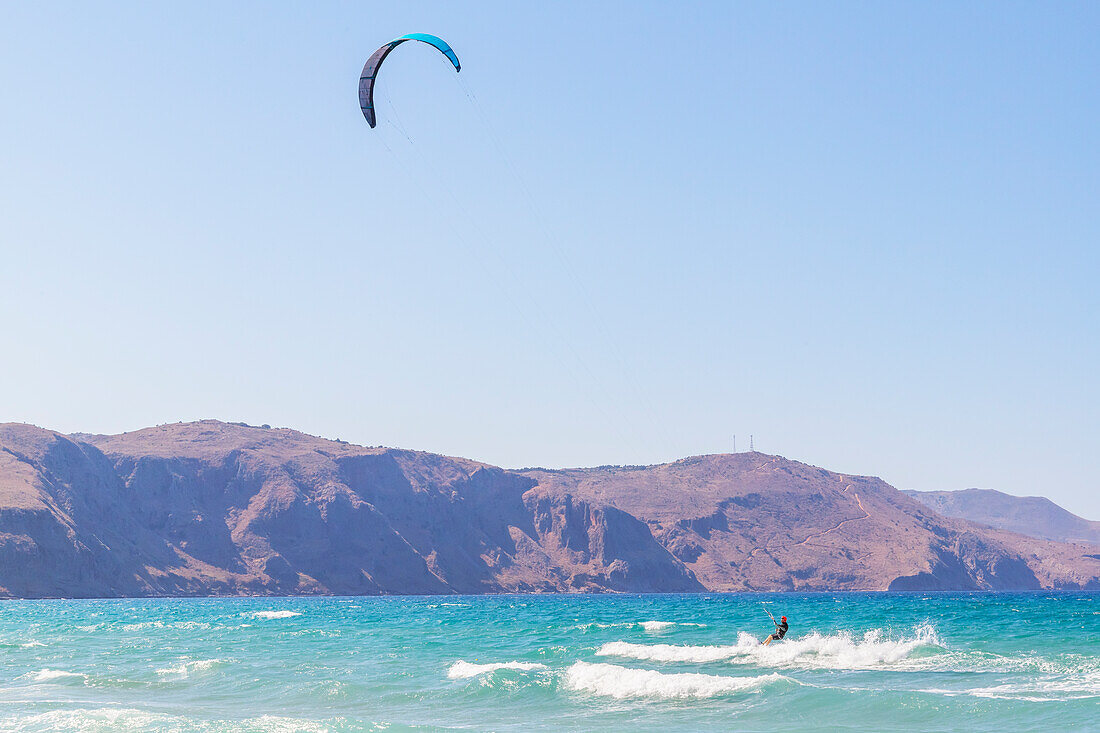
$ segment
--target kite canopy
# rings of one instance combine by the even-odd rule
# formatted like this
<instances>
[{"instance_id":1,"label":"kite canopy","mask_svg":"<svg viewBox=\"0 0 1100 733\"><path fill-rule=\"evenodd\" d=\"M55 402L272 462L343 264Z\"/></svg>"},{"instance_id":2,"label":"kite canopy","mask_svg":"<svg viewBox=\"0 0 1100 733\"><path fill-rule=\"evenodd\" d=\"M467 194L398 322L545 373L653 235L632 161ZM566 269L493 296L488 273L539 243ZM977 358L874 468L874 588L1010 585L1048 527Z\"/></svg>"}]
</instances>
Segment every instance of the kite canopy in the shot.
<instances>
[{"instance_id":1,"label":"kite canopy","mask_svg":"<svg viewBox=\"0 0 1100 733\"><path fill-rule=\"evenodd\" d=\"M407 41L420 41L433 46L449 59L454 66L456 72L460 71L460 63L457 56L448 44L441 39L433 35L421 33L411 33L396 39L384 45L375 51L367 61L362 71L359 84L359 96L361 108L364 116L371 128L376 127L376 120L373 97L375 81L381 65L391 51L399 45Z\"/></svg>"}]
</instances>

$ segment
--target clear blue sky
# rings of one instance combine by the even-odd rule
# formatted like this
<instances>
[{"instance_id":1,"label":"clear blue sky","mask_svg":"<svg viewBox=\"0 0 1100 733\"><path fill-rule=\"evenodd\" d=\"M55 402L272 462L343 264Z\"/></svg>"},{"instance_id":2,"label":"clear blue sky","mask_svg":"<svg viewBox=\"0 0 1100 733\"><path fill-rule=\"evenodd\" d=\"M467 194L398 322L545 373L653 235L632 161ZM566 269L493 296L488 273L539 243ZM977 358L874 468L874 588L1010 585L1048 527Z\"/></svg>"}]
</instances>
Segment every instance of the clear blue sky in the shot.
<instances>
[{"instance_id":1,"label":"clear blue sky","mask_svg":"<svg viewBox=\"0 0 1100 733\"><path fill-rule=\"evenodd\" d=\"M748 445L836 470L879 475L901 488L991 487L1018 494L1043 494L1086 516L1100 519L1100 149L1100 6L1088 3L712 3L217 3L8 3L0 11L0 307L4 322L0 417L68 431L112 432L203 416L289 426L325 436L468 456L505 466L649 463ZM359 69L378 44L415 30L449 39L464 65L460 76L427 45L405 45L390 57L379 83L379 129L366 127L355 99Z\"/></svg>"}]
</instances>

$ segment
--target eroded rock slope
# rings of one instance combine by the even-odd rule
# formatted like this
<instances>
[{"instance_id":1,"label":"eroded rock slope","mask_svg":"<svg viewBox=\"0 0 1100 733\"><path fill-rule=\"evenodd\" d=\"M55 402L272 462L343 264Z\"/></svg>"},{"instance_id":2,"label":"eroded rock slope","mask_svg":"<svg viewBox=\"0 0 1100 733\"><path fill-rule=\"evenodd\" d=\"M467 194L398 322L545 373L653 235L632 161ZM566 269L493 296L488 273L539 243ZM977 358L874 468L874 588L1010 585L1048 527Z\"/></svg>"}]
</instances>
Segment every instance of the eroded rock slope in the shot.
<instances>
[{"instance_id":1,"label":"eroded rock slope","mask_svg":"<svg viewBox=\"0 0 1100 733\"><path fill-rule=\"evenodd\" d=\"M476 462L413 451L355 446L289 430L204 421L155 427L115 436L66 435L21 424L0 425L0 595L15 597L338 593L342 594L541 592L1044 588L1100 587L1100 561L1083 546L1030 538L942 516L877 479L839 474L762 453L702 456L657 466L511 471Z\"/></svg>"}]
</instances>

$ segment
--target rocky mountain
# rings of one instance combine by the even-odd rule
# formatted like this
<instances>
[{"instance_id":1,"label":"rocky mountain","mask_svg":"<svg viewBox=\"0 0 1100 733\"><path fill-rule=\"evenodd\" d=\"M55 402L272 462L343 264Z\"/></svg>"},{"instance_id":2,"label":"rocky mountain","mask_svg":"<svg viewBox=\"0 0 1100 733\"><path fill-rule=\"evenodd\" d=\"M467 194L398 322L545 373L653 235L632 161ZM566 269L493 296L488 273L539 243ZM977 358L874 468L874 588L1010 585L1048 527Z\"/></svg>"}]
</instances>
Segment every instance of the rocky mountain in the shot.
<instances>
[{"instance_id":1,"label":"rocky mountain","mask_svg":"<svg viewBox=\"0 0 1100 733\"><path fill-rule=\"evenodd\" d=\"M994 490L973 488L957 491L923 491L904 490L906 494L944 516L960 518L984 525L1035 537L1063 542L1100 544L1100 522L1087 520L1072 513L1044 497L1017 497Z\"/></svg>"},{"instance_id":2,"label":"rocky mountain","mask_svg":"<svg viewBox=\"0 0 1100 733\"><path fill-rule=\"evenodd\" d=\"M10 597L88 596L666 591L1100 588L1100 558L1090 546L1041 540L942 516L876 478L839 474L763 453L699 456L664 465L563 470L507 470L464 459L405 450L361 447L281 429L204 421L155 427L115 436L62 434L22 424L0 425L0 595Z\"/></svg>"}]
</instances>

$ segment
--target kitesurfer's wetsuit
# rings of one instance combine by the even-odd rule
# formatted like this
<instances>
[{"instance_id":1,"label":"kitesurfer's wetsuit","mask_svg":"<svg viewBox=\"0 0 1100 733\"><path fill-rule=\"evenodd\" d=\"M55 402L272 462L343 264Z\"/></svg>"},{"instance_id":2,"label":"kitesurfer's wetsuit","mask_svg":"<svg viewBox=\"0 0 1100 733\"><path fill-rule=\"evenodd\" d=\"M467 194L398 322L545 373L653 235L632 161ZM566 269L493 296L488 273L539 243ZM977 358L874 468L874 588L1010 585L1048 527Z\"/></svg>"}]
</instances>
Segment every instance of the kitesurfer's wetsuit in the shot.
<instances>
[{"instance_id":1,"label":"kitesurfer's wetsuit","mask_svg":"<svg viewBox=\"0 0 1100 733\"><path fill-rule=\"evenodd\" d=\"M773 640L779 640L783 638L787 632L789 627L788 622L784 621L777 625L777 632L769 637Z\"/></svg>"}]
</instances>

